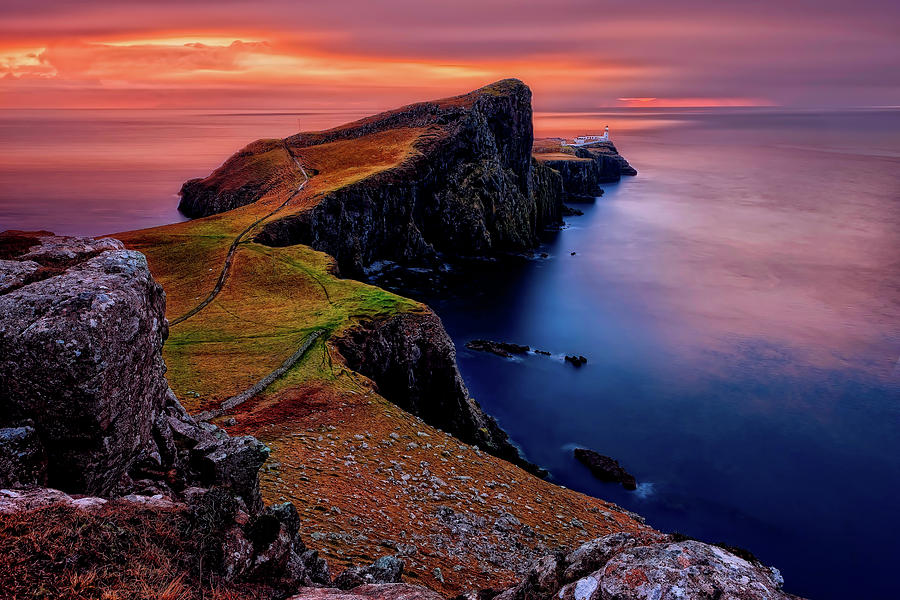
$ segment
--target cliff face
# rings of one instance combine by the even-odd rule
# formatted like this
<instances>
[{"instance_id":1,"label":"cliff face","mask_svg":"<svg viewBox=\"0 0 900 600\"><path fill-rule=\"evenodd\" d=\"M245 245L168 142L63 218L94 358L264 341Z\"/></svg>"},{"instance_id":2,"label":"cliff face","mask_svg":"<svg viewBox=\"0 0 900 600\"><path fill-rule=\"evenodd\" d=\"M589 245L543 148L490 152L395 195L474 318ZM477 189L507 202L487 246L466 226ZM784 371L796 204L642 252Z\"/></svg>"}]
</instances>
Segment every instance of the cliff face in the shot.
<instances>
[{"instance_id":1,"label":"cliff face","mask_svg":"<svg viewBox=\"0 0 900 600\"><path fill-rule=\"evenodd\" d=\"M454 345L436 314L430 311L419 313L404 313L382 320L374 320L351 329L333 342L350 368L375 381L382 396L431 425L535 473L542 471L523 459L493 418L485 414L475 400L471 398L458 370Z\"/></svg>"},{"instance_id":2,"label":"cliff face","mask_svg":"<svg viewBox=\"0 0 900 600\"><path fill-rule=\"evenodd\" d=\"M317 166L317 150L328 151L359 139L381 136L388 146L395 136L414 132L408 153L396 164L368 176L350 178L320 192L308 206L265 223L256 238L259 242L276 246L304 243L334 256L343 272L355 273L376 260L388 259L406 263L427 262L439 255L468 255L529 248L537 243L539 231L558 222L561 198L549 194L531 158L532 132L531 91L519 80L505 80L462 96L408 106L324 132L299 134L284 140L282 146L325 179L331 176L326 165ZM287 155L269 143L257 142L238 153L207 179L189 181L182 190L181 210L190 216L211 214L251 202L284 183L280 178ZM292 191L287 183L283 193Z\"/></svg>"},{"instance_id":3,"label":"cliff face","mask_svg":"<svg viewBox=\"0 0 900 600\"><path fill-rule=\"evenodd\" d=\"M543 139L535 142L534 156L541 164L558 172L561 176L564 194L568 200L573 201L584 199L590 200L602 194L600 184L616 182L623 176L632 176L638 173L618 152L612 142L601 142L588 146L574 148L562 146L557 139Z\"/></svg>"}]
</instances>

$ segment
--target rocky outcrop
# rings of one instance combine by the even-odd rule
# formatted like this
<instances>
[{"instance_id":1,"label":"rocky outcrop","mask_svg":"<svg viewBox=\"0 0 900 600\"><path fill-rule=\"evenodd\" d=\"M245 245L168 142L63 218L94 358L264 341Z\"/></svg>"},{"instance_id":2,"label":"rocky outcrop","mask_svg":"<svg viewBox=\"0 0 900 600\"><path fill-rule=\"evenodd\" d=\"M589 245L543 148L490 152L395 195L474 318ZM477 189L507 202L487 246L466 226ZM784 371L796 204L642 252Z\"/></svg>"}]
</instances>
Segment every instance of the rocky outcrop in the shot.
<instances>
[{"instance_id":1,"label":"rocky outcrop","mask_svg":"<svg viewBox=\"0 0 900 600\"><path fill-rule=\"evenodd\" d=\"M466 348L477 351L491 353L501 357L510 358L514 354L521 354L528 353L531 349L527 346L511 343L477 339L478 340L472 340L466 343Z\"/></svg>"},{"instance_id":2,"label":"rocky outcrop","mask_svg":"<svg viewBox=\"0 0 900 600\"><path fill-rule=\"evenodd\" d=\"M614 459L591 450L582 448L575 448L573 453L575 458L587 467L596 478L602 481L620 483L627 490L635 490L637 486L634 476L630 474Z\"/></svg>"},{"instance_id":3,"label":"rocky outcrop","mask_svg":"<svg viewBox=\"0 0 900 600\"><path fill-rule=\"evenodd\" d=\"M164 315L165 297L161 287L152 279L144 256L125 249L119 241L42 236L25 252L1 265L0 269L10 273L7 263L26 262L40 265L44 277L0 295L0 425L13 425L30 418L48 456L47 484L65 490L93 494L108 494L119 484L131 460L150 440L152 424L165 402L167 386L161 348L168 331Z\"/></svg>"},{"instance_id":4,"label":"rocky outcrop","mask_svg":"<svg viewBox=\"0 0 900 600\"><path fill-rule=\"evenodd\" d=\"M427 309L413 313L403 313L381 320L363 323L332 341L349 367L373 380L382 396L431 425L441 429L468 443L476 445L494 455L503 458L537 474L544 474L541 470L525 460L493 418L485 414L475 399L471 398L458 370L454 345L437 315Z\"/></svg>"},{"instance_id":5,"label":"rocky outcrop","mask_svg":"<svg viewBox=\"0 0 900 600\"><path fill-rule=\"evenodd\" d=\"M602 142L582 147L563 147L555 140L551 145L550 140L541 140L541 144L536 147L535 156L542 165L560 173L565 198L569 201L578 201L591 200L603 194L600 184L616 182L623 176L632 176L638 173L618 151L612 142Z\"/></svg>"},{"instance_id":6,"label":"rocky outcrop","mask_svg":"<svg viewBox=\"0 0 900 600\"><path fill-rule=\"evenodd\" d=\"M439 255L461 256L527 249L535 245L543 228L561 223L560 183L557 176L531 160L532 126L531 91L519 80L505 80L456 98L415 104L328 131L298 134L282 142L300 157L309 148L385 132L415 128L427 131L416 139L413 152L401 163L323 194L308 209L266 222L255 240L277 246L303 243L334 256L343 273L359 274L363 267L381 259L410 264L428 263ZM281 185L279 167L256 169L247 165L262 163L270 166L278 150L262 140L242 150L208 178L189 182L182 189L181 210L192 216L209 214L258 200L264 192ZM294 191L285 185L283 193Z\"/></svg>"},{"instance_id":7,"label":"rocky outcrop","mask_svg":"<svg viewBox=\"0 0 900 600\"><path fill-rule=\"evenodd\" d=\"M164 293L152 277L142 254L124 249L119 241L34 235L31 246L20 242L24 236L15 233L13 243L0 233L0 248L6 248L6 263L33 262L41 266L40 276L0 295L0 426L0 485L8 487L51 485L23 491L6 491L0 501L0 512L30 511L55 506L87 508L104 504L106 498L121 498L153 507L174 508L191 514L188 524L202 529L204 566L227 580L259 581L274 589L291 589L299 585L330 584L327 567L299 538L299 516L291 504L263 507L257 475L270 450L252 436L233 437L211 424L196 422L183 408L166 382L161 350L167 332ZM74 498L76 494L95 498Z\"/></svg>"},{"instance_id":8,"label":"rocky outcrop","mask_svg":"<svg viewBox=\"0 0 900 600\"><path fill-rule=\"evenodd\" d=\"M625 533L616 533L589 542L567 554L560 553L546 556L533 563L519 584L497 595L491 594L495 600L640 600L678 598L689 600L706 600L712 598L727 598L737 600L787 600L795 597L781 591L783 580L778 570L739 557L719 547L691 540L676 542L664 536L656 539L640 539ZM478 597L476 592L469 597Z\"/></svg>"},{"instance_id":9,"label":"rocky outcrop","mask_svg":"<svg viewBox=\"0 0 900 600\"><path fill-rule=\"evenodd\" d=\"M367 567L350 566L334 579L333 585L342 590L350 590L362 585L400 583L404 566L402 561L393 556L386 556L379 559Z\"/></svg>"}]
</instances>

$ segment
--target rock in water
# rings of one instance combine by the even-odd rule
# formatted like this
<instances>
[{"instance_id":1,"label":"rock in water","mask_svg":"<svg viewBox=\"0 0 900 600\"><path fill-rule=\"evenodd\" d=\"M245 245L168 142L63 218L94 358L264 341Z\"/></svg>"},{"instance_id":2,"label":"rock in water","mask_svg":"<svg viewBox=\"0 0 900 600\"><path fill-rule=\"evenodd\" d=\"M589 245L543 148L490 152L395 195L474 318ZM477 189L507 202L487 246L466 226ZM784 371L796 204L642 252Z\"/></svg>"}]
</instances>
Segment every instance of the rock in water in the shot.
<instances>
[{"instance_id":1,"label":"rock in water","mask_svg":"<svg viewBox=\"0 0 900 600\"><path fill-rule=\"evenodd\" d=\"M602 481L621 483L626 490L636 490L636 479L631 475L615 460L609 457L588 449L576 448L573 456L588 468L594 476Z\"/></svg>"},{"instance_id":2,"label":"rock in water","mask_svg":"<svg viewBox=\"0 0 900 600\"><path fill-rule=\"evenodd\" d=\"M564 360L576 367L580 367L588 362L585 356L578 355L566 355ZM571 254L575 254L574 252Z\"/></svg>"},{"instance_id":3,"label":"rock in water","mask_svg":"<svg viewBox=\"0 0 900 600\"><path fill-rule=\"evenodd\" d=\"M149 441L152 423L162 407L168 387L160 351L168 330L164 316L165 294L151 276L142 253L126 250L118 240L41 236L34 239L35 244L0 265L1 272L16 272L14 262L36 263L41 268L32 272L29 283L0 294L0 425L31 419L49 457L48 480L50 486L92 494L104 494L113 489L125 472L127 461Z\"/></svg>"},{"instance_id":4,"label":"rock in water","mask_svg":"<svg viewBox=\"0 0 900 600\"><path fill-rule=\"evenodd\" d=\"M508 358L515 354L523 354L530 351L530 347L512 343L500 342L478 339L466 343L466 347L472 350L491 353L495 354L499 356Z\"/></svg>"}]
</instances>

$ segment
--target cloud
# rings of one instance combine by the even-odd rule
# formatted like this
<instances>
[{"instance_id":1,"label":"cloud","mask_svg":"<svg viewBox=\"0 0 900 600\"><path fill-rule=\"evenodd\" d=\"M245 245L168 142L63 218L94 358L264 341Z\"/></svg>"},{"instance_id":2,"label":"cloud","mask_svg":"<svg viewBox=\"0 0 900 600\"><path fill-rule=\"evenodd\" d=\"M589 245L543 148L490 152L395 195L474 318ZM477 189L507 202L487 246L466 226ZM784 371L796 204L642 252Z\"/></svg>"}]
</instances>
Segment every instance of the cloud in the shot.
<instances>
[{"instance_id":1,"label":"cloud","mask_svg":"<svg viewBox=\"0 0 900 600\"><path fill-rule=\"evenodd\" d=\"M597 0L458 0L452 4L403 0L302 3L284 0L263 0L253 3L222 0L131 2L36 0L7 7L0 25L0 58L0 74L10 75L0 85L10 87L12 79L46 79L114 88L190 90L212 103L224 101L220 89L242 89L241 97L292 103L294 93L311 100L379 106L462 90L500 77L519 76L534 87L536 106L546 110L583 110L623 104L617 98L701 99L806 104L900 104L900 45L892 26L900 17L900 5L868 0L858 0L851 6L836 0L763 0L753 3L645 0L639 4ZM19 102L6 94L7 105ZM26 99L35 102L37 91Z\"/></svg>"}]
</instances>

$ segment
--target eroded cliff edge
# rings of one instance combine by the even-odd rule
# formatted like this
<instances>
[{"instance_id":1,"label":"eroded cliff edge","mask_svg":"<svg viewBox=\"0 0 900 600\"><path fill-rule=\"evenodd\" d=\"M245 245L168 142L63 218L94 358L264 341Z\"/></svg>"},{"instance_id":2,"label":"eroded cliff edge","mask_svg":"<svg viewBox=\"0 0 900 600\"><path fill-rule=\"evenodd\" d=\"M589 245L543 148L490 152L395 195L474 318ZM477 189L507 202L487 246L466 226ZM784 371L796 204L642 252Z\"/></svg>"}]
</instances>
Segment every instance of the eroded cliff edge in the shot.
<instances>
[{"instance_id":1,"label":"eroded cliff edge","mask_svg":"<svg viewBox=\"0 0 900 600\"><path fill-rule=\"evenodd\" d=\"M342 336L335 339L334 344L350 368L374 380L380 394L405 410L420 417L427 423L451 433L466 443L472 444L538 475L546 475L544 471L524 459L494 419L486 414L469 394L457 367L455 347L437 315L429 310L419 313L401 313L385 319L371 320L350 329Z\"/></svg>"},{"instance_id":2,"label":"eroded cliff edge","mask_svg":"<svg viewBox=\"0 0 900 600\"><path fill-rule=\"evenodd\" d=\"M479 255L493 252L523 250L536 244L541 230L561 223L561 196L558 180L531 156L533 142L531 91L520 80L503 80L462 96L407 106L323 132L301 133L282 140L258 141L241 150L207 178L188 181L181 190L180 210L189 217L206 216L256 201L266 193L285 185L284 194L291 190L279 179L283 165L273 158L281 146L323 178L328 177L329 162L342 152L383 152L384 148L407 143L409 151L392 167L363 177L349 176L333 189L324 189L303 209L267 221L255 238L260 242L276 246L303 243L334 256L344 273L359 273L364 266L381 259L409 263L427 263L439 256ZM356 140L378 138L380 148L367 148Z\"/></svg>"}]
</instances>

